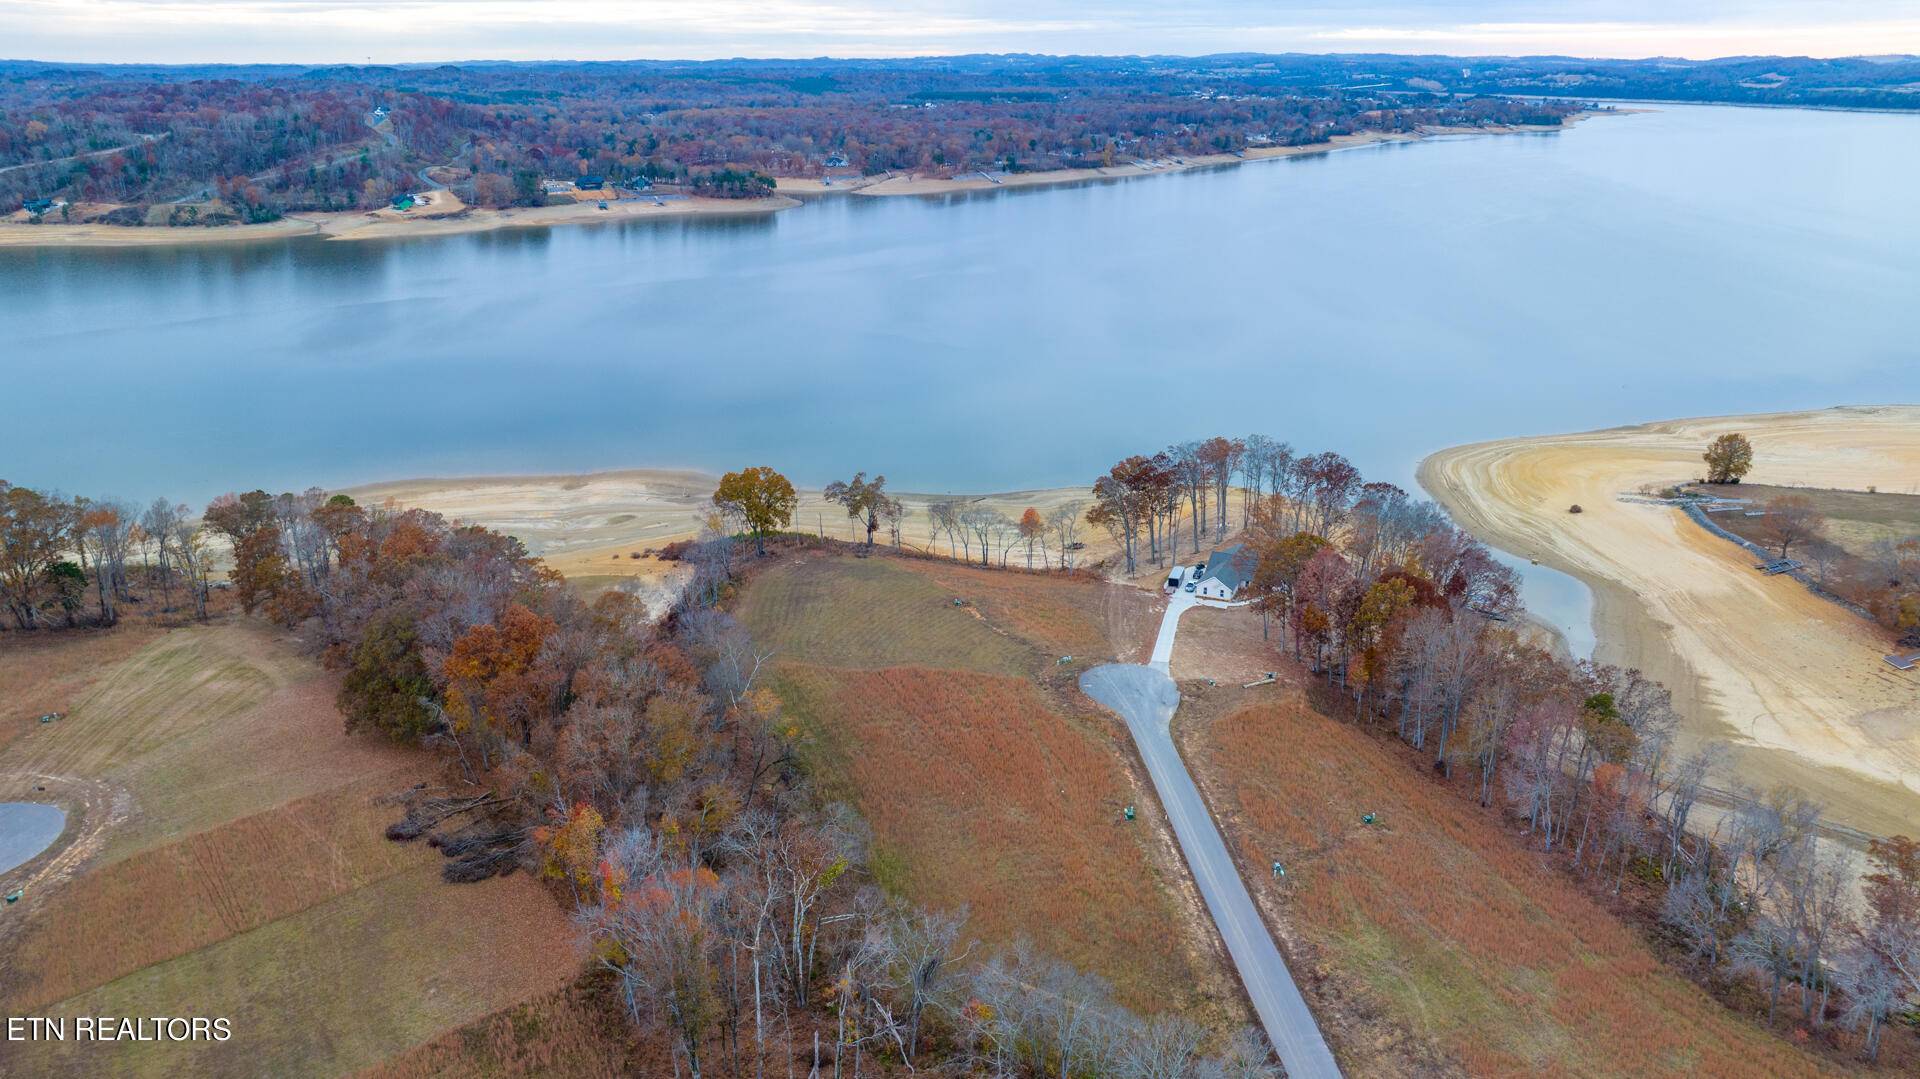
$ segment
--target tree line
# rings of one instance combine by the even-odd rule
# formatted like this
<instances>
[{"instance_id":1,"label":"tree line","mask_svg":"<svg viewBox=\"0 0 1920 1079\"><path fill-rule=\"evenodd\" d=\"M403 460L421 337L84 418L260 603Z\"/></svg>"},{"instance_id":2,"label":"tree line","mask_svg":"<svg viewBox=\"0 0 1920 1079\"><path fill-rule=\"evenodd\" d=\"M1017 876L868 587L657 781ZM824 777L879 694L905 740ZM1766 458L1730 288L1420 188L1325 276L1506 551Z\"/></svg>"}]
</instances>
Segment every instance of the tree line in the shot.
<instances>
[{"instance_id":1,"label":"tree line","mask_svg":"<svg viewBox=\"0 0 1920 1079\"><path fill-rule=\"evenodd\" d=\"M16 630L117 624L123 604L139 601L146 593L159 592L162 612L175 611L175 597L198 617L206 617L210 591L214 588L211 545L217 529L188 506L161 498L144 507L119 499L70 498L0 481L0 597Z\"/></svg>"},{"instance_id":2,"label":"tree line","mask_svg":"<svg viewBox=\"0 0 1920 1079\"><path fill-rule=\"evenodd\" d=\"M369 209L417 186L419 169L446 164L459 197L481 207L539 204L541 179L588 176L676 183L718 198L768 194L772 177L909 170L936 175L986 169L1092 168L1148 158L1242 151L1259 145L1310 145L1359 130L1408 131L1423 125L1558 124L1575 106L1554 102L1307 86L1269 73L1205 65L1205 71L1161 70L1122 59L1060 65L1036 61L974 69L970 63L496 65L409 70L187 67L97 70L29 65L0 83L0 166L31 166L0 172L0 211L40 198L120 206L115 223L143 224L147 205L183 204L169 219L182 224L189 204L218 199L218 219L265 220L287 211Z\"/></svg>"}]
</instances>

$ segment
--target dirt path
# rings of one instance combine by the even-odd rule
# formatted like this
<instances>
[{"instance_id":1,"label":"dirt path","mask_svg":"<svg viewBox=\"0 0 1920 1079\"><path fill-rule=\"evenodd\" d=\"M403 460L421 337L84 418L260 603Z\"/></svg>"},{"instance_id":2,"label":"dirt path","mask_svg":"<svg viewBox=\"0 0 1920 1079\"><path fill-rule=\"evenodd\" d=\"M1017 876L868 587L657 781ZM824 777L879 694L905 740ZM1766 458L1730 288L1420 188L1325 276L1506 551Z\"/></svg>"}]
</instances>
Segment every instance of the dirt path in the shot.
<instances>
[{"instance_id":1,"label":"dirt path","mask_svg":"<svg viewBox=\"0 0 1920 1079\"><path fill-rule=\"evenodd\" d=\"M134 143L52 159L28 162L8 166L0 167L0 174L44 166L48 166L90 158L124 152L166 138L171 133L162 133L157 135L142 136L141 140Z\"/></svg>"},{"instance_id":2,"label":"dirt path","mask_svg":"<svg viewBox=\"0 0 1920 1079\"><path fill-rule=\"evenodd\" d=\"M1721 432L1743 431L1755 446L1755 483L1904 491L1920 481L1920 407L1891 406L1676 421L1574 435L1507 440L1448 449L1422 462L1420 480L1470 531L1501 548L1572 574L1594 589L1597 659L1640 668L1673 689L1687 745L1722 738L1737 747L1729 776L1757 787L1789 782L1808 791L1838 823L1876 833L1911 832L1920 815L1920 678L1896 673L1880 659L1890 643L1879 629L1789 579L1756 574L1745 551L1707 533L1674 508L1620 501L1618 496L1699 476L1703 447Z\"/></svg>"}]
</instances>

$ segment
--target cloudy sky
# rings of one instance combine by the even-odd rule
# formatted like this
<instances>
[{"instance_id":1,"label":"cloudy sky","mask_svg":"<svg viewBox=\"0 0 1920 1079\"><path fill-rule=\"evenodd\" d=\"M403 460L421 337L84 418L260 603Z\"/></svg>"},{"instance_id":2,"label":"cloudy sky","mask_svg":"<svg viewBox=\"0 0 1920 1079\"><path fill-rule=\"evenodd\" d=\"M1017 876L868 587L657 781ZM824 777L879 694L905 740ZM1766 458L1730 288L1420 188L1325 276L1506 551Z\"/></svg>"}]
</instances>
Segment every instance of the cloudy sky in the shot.
<instances>
[{"instance_id":1,"label":"cloudy sky","mask_svg":"<svg viewBox=\"0 0 1920 1079\"><path fill-rule=\"evenodd\" d=\"M0 0L0 57L102 62L415 62L472 59L587 59L917 55L965 52L1200 53L1231 51L1352 51L1708 57L1741 54L1843 55L1920 52L1920 0L1425 0L1277 3L1242 0L1169 0L1160 4L1075 2L1068 0Z\"/></svg>"}]
</instances>

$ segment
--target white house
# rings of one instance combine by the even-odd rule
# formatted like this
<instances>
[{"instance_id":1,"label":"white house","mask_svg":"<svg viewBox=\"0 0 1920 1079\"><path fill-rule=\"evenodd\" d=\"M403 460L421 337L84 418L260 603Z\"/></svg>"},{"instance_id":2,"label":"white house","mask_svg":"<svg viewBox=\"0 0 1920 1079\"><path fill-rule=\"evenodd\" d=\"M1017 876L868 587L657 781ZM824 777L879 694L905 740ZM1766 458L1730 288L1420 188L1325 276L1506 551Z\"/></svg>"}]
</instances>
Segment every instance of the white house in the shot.
<instances>
[{"instance_id":1,"label":"white house","mask_svg":"<svg viewBox=\"0 0 1920 1079\"><path fill-rule=\"evenodd\" d=\"M1215 550L1210 556L1206 566L1198 573L1195 594L1201 597L1222 600L1232 600L1251 578L1251 553L1242 558L1243 545L1236 545L1228 548Z\"/></svg>"}]
</instances>

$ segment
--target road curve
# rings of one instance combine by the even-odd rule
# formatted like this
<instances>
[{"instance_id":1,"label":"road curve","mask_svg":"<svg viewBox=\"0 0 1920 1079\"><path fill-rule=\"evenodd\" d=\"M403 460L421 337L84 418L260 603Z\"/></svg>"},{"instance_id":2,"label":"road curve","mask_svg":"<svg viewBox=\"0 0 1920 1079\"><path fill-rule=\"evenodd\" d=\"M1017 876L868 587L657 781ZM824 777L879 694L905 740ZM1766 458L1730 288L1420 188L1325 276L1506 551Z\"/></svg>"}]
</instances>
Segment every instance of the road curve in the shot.
<instances>
[{"instance_id":1,"label":"road curve","mask_svg":"<svg viewBox=\"0 0 1920 1079\"><path fill-rule=\"evenodd\" d=\"M1199 793L1173 743L1169 724L1180 700L1177 686L1159 665L1109 664L1085 671L1078 684L1090 696L1125 719L1193 875L1287 1076L1338 1079L1339 1068L1233 863Z\"/></svg>"}]
</instances>

